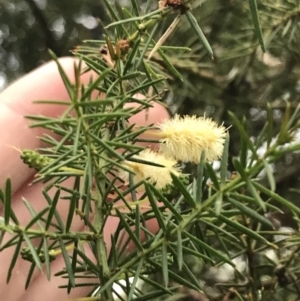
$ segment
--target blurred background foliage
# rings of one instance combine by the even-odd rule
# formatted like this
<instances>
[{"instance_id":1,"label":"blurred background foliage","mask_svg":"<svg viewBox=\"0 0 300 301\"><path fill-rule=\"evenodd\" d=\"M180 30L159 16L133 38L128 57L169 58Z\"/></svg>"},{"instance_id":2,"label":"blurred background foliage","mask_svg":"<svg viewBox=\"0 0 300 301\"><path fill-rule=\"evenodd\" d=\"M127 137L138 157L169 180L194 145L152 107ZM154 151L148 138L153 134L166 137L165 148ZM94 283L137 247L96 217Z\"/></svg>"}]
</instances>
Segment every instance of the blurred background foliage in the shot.
<instances>
[{"instance_id":1,"label":"blurred background foliage","mask_svg":"<svg viewBox=\"0 0 300 301\"><path fill-rule=\"evenodd\" d=\"M80 43L84 39L99 38L102 32L99 20L103 21L106 15L101 1L87 0L88 1L74 0L70 1L48 0L0 0L0 90L6 84L37 67L46 61L50 60L50 56L48 52L49 47L58 57L70 55L70 50Z\"/></svg>"},{"instance_id":2,"label":"blurred background foliage","mask_svg":"<svg viewBox=\"0 0 300 301\"><path fill-rule=\"evenodd\" d=\"M170 60L181 73L184 81L173 78L169 79L170 91L166 99L172 112L212 116L216 120L230 126L228 110L232 111L240 118L247 117L250 136L255 137L265 123L267 114L266 107L267 102L273 109L275 123L279 127L282 120L284 106L287 101L291 102L293 108L298 104L300 96L299 64L300 56L300 0L263 0L258 2L260 20L267 52L262 52L253 28L248 2L236 0L197 0L193 2L193 11L214 52L214 60L208 55L204 46L198 40L184 16L176 29L167 40L165 44L187 46L191 48L190 52L168 53ZM67 1L55 0L0 0L0 90L12 81L50 59L47 49L52 49L58 57L70 55L72 49L87 39L102 39L103 24L108 24L109 20L102 1L88 0L84 1L78 0ZM287 157L274 168L278 188L282 194L298 203L298 193L289 189L299 187L300 157L296 155ZM232 140L230 152L232 156L237 155L239 150L239 135L232 127L231 132ZM110 0L121 13L121 7L128 4L128 0ZM160 32L162 35L175 17L171 16L165 20ZM154 55L153 59L160 63L161 68L165 68L159 57ZM140 1L142 8L146 6L146 1ZM153 9L158 5L153 0Z\"/></svg>"}]
</instances>

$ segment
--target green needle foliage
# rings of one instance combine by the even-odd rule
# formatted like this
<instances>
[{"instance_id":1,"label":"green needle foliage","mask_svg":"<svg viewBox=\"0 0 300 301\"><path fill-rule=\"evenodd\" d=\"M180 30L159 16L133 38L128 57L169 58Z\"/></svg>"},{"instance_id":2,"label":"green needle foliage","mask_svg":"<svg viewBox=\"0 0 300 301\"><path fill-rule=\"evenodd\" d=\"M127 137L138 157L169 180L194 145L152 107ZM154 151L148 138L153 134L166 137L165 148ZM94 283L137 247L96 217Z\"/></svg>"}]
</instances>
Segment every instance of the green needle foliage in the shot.
<instances>
[{"instance_id":1,"label":"green needle foliage","mask_svg":"<svg viewBox=\"0 0 300 301\"><path fill-rule=\"evenodd\" d=\"M227 132L221 140L224 144L219 171L207 160L209 149L199 148L199 163L192 163L192 171L189 176L179 173L179 169L167 169L168 185L161 187L163 179L159 177L165 172L167 164L161 164L142 155L144 148L135 143L140 141L159 144L159 130L155 127L130 125L129 118L143 111L146 116L154 101L162 104L171 79L183 80L178 63L171 59L177 53L188 54L190 50L186 45L170 46L165 42L169 35L182 29L177 25L185 18L192 33L190 39L196 39L209 59L214 56L211 45L193 12L198 6L189 1L166 0L153 7L153 1L147 1L141 10L140 1L132 0L127 8L114 7L106 0L105 5L113 23L106 25L106 34L103 40L88 41L73 52L81 61L74 66L75 84L70 81L54 55L62 78L70 97L70 102L48 100L50 104L65 106L64 114L56 118L41 116L27 116L32 122L32 127L42 127L53 135L46 134L40 138L47 146L37 150L22 150L21 158L28 166L37 170L36 182L45 182L42 194L48 206L37 212L28 199L23 201L32 218L27 225L20 224L12 206L11 183L8 178L5 188L0 191L0 200L3 204L4 213L0 220L0 251L10 248L13 254L7 278L9 282L18 257L30 261L31 265L25 286L29 287L34 269L45 270L48 278L51 282L51 262L61 255L65 264L56 276L67 279L63 288L70 292L75 286L90 286L90 295L81 300L188 300L281 300L296 300L300 292L299 236L296 230L287 232L274 222L273 215L287 213L299 225L300 208L277 193L272 166L286 155L300 150L300 143L293 140L299 126L300 106L293 109L287 103L284 120L279 130L275 133L272 108L267 106L268 120L255 140L250 138L246 122L230 111L231 125L239 132L240 144L239 154L233 158L229 156L230 138ZM265 39L262 25L267 21L267 14L260 15L256 1L249 0L246 21L254 33L246 53L259 45L263 51L271 39ZM80 81L80 74L92 70L97 74L85 87ZM72 228L75 217L80 218L86 230L78 232ZM57 207L61 201L68 204L67 218L63 218ZM118 225L107 241L104 235L113 219ZM142 167L155 170L154 175L137 176ZM159 225L156 233L150 232L149 223ZM154 135L152 140L147 140L141 135L146 132ZM171 26L166 30L162 25L172 18ZM198 129L190 128L191 135L198 133ZM48 191L53 188L57 190L52 197ZM72 187L65 185L65 179L72 182ZM233 48L231 60L238 50ZM10 235L10 239L3 241L4 235ZM125 180L122 174L131 174ZM260 150L263 146L265 150L262 156ZM268 183L261 182L264 177Z\"/></svg>"}]
</instances>

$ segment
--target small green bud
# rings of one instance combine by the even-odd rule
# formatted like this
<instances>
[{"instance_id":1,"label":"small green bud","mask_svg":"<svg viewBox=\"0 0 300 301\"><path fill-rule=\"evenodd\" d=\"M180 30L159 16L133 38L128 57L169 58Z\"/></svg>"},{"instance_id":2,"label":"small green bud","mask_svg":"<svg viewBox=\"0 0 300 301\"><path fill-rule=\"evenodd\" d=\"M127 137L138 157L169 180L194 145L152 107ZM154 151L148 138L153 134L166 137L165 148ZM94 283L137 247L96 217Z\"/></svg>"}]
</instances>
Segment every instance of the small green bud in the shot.
<instances>
[{"instance_id":1,"label":"small green bud","mask_svg":"<svg viewBox=\"0 0 300 301\"><path fill-rule=\"evenodd\" d=\"M50 157L44 156L32 150L26 149L24 150L23 150L20 157L21 157L22 161L30 167L35 169L38 171L50 163L51 163L52 159L48 158Z\"/></svg>"}]
</instances>

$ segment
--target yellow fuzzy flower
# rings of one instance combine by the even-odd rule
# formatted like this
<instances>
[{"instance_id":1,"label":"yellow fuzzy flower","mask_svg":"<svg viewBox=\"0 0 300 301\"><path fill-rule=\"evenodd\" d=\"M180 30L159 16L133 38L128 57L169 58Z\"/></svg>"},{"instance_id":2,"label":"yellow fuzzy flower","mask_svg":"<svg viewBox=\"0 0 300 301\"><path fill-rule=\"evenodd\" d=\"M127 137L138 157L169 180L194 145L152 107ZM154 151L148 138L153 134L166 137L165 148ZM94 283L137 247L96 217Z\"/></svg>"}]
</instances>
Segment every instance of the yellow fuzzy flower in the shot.
<instances>
[{"instance_id":1,"label":"yellow fuzzy flower","mask_svg":"<svg viewBox=\"0 0 300 301\"><path fill-rule=\"evenodd\" d=\"M127 161L122 162L128 169L132 171L134 175L133 178L135 184L143 180L148 179L149 182L155 185L157 189L162 189L169 185L173 184L172 183L171 173L175 174L176 176L180 176L181 174L180 168L175 165L177 165L177 161L173 159L168 159L163 155L155 152L149 149L146 149L137 155L132 158L139 160L138 159L152 163L159 164L165 167L160 167L137 162ZM128 182L129 180L129 173L124 170L120 170L120 178ZM143 188L144 187L139 187L138 190Z\"/></svg>"},{"instance_id":2,"label":"yellow fuzzy flower","mask_svg":"<svg viewBox=\"0 0 300 301\"><path fill-rule=\"evenodd\" d=\"M207 161L213 161L217 159L222 155L226 134L226 128L223 126L218 126L218 124L209 118L192 116L188 116L180 117L179 115L175 115L172 119L163 121L159 126L161 133L159 134L160 138L160 150L165 156L186 162L190 162L199 163L202 150L205 150L206 158Z\"/></svg>"}]
</instances>

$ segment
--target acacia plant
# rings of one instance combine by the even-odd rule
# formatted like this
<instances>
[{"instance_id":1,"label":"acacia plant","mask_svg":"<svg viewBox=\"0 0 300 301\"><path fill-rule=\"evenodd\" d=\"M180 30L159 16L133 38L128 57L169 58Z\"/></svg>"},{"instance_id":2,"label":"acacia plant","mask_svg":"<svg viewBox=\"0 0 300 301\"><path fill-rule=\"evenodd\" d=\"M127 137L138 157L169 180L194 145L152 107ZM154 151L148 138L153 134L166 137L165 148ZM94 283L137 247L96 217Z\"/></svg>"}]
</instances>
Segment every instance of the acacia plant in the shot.
<instances>
[{"instance_id":1,"label":"acacia plant","mask_svg":"<svg viewBox=\"0 0 300 301\"><path fill-rule=\"evenodd\" d=\"M186 20L208 55L213 59L213 50L193 14L193 1L183 0L145 1L131 0L129 6L121 11L115 10L108 0L103 0L112 22L105 27L106 33L103 40L87 41L73 52L82 61L75 66L76 82L72 84L54 56L71 101L49 102L65 106L65 111L60 117L26 116L32 120L32 127L41 127L56 135L46 134L40 138L48 146L34 150L21 150L21 157L28 166L37 170L35 182L46 182L42 194L48 205L37 213L28 200L23 200L33 219L26 225L21 225L11 206L11 184L9 179L0 194L0 199L4 205L4 215L0 219L0 251L10 247L14 253L8 274L8 282L18 256L32 263L26 283L29 287L34 269L44 269L51 282L51 263L61 253L66 264L56 276L67 279L64 288L69 291L80 285L90 286L90 295L82 300L152 300L156 298L175 300L185 297L204 300L296 300L299 290L300 267L298 263L299 238L295 229L287 233L276 222L274 216L288 211L298 226L300 209L277 193L271 165L287 154L300 150L300 144L292 141L298 128L299 106L292 111L288 104L280 131L274 134L272 108L266 107L268 119L255 141L248 136L246 120L240 120L230 111L231 126L240 132L240 153L230 161L233 170L228 170L230 126L219 124L204 116L176 116L148 127L128 123L131 117L143 111L145 115L154 102L164 104L169 78L183 79L168 57L176 52L187 53L191 50L183 45L167 47L167 40L171 33L175 33L182 19ZM249 14L252 18L252 26L261 49L265 51L256 0L249 0ZM112 216L118 219L118 227L107 242L104 238L104 232ZM80 82L80 74L92 69L98 76L85 87ZM83 232L72 231L72 222L77 214L87 229ZM59 202L67 202L69 206L67 219L63 220L56 207ZM148 222L156 223L159 227L155 234L147 228ZM65 179L73 180L72 188L65 186ZM49 188L56 188L54 198L49 195ZM166 19L172 21L166 30L163 26ZM268 179L267 184L261 184L262 174ZM263 145L266 151L262 154L257 152ZM155 145L155 150L148 148L149 144ZM218 168L213 164L215 160L220 163Z\"/></svg>"}]
</instances>

